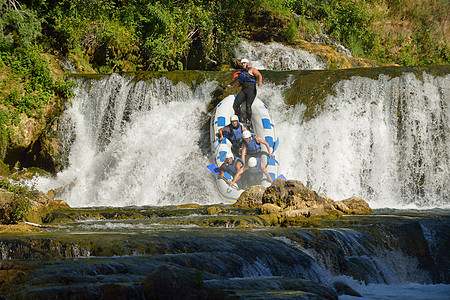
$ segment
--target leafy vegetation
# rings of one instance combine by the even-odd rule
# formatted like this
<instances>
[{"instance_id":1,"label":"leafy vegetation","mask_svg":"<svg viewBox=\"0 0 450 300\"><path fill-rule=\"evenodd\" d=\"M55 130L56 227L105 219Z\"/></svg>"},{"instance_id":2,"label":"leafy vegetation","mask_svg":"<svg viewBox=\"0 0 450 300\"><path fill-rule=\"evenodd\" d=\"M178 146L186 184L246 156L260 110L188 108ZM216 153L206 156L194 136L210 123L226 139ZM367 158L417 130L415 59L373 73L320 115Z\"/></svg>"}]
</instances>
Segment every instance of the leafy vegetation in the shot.
<instances>
[{"instance_id":1,"label":"leafy vegetation","mask_svg":"<svg viewBox=\"0 0 450 300\"><path fill-rule=\"evenodd\" d=\"M416 1L410 0L331 0L327 1L311 0L286 0L286 5L294 12L299 15L314 20L319 20L323 25L324 32L350 49L355 57L364 57L384 62L392 62L402 65L415 65L448 64L450 60L449 30L446 24L447 13L450 8L449 1L435 0ZM306 29L298 23L299 34L304 34ZM305 28L310 31L310 26Z\"/></svg>"},{"instance_id":2,"label":"leafy vegetation","mask_svg":"<svg viewBox=\"0 0 450 300\"><path fill-rule=\"evenodd\" d=\"M20 184L13 184L5 178L0 178L0 188L12 193L12 197L11 201L6 202L0 206L0 221L4 224L15 224L24 220L31 207L31 203L30 198L35 198L32 190Z\"/></svg>"}]
</instances>

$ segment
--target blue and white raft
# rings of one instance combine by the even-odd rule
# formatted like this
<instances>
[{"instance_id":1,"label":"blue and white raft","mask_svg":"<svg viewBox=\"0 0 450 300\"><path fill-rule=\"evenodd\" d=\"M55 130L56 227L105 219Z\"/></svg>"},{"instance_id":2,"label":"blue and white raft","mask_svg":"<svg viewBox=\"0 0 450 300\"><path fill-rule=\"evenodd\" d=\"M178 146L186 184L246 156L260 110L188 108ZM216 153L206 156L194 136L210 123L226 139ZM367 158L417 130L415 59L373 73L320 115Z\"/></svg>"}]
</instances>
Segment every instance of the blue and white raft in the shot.
<instances>
[{"instance_id":1,"label":"blue and white raft","mask_svg":"<svg viewBox=\"0 0 450 300\"><path fill-rule=\"evenodd\" d=\"M233 105L236 95L230 95L223 99L217 106L211 119L210 130L211 149L214 156L214 163L207 166L210 171L214 174L217 189L219 194L225 201L234 203L244 190L236 186L230 187L225 180L221 179L219 175L219 168L225 160L225 156L227 152L231 152L231 143L226 137L219 143L218 133L219 129L229 124L231 116L235 114L233 109ZM267 107L261 100L255 98L252 107L252 119L253 133L262 138L268 143L274 156L273 158L268 157L265 145L261 145L263 155L260 157L273 181L280 176L280 167L276 158L277 150L279 146L279 139L275 132L274 126ZM267 187L270 183L264 174L261 185ZM226 178L232 180L232 174L225 173Z\"/></svg>"}]
</instances>

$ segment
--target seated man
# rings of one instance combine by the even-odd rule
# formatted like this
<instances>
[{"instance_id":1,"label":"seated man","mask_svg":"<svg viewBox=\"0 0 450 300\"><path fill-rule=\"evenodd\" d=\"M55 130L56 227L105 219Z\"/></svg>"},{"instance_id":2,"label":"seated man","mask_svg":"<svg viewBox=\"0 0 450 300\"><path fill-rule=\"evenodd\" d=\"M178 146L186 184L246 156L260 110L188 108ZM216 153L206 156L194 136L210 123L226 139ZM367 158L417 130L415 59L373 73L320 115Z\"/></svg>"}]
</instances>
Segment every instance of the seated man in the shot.
<instances>
[{"instance_id":1,"label":"seated man","mask_svg":"<svg viewBox=\"0 0 450 300\"><path fill-rule=\"evenodd\" d=\"M247 154L252 157L261 157L261 144L263 144L267 147L268 154L271 158L273 155L271 152L269 144L263 139L247 130L248 131L244 131L243 136L244 141L243 144L241 157L244 162L245 162L246 156Z\"/></svg>"},{"instance_id":2,"label":"seated man","mask_svg":"<svg viewBox=\"0 0 450 300\"><path fill-rule=\"evenodd\" d=\"M241 158L237 157L234 157L232 153L228 152L227 152L225 156L225 160L219 169L221 178L226 180L226 181L231 187L231 183L232 181L225 178L225 173L224 175L225 170L227 172L234 177L239 170L243 168L244 164L244 163Z\"/></svg>"},{"instance_id":3,"label":"seated man","mask_svg":"<svg viewBox=\"0 0 450 300\"><path fill-rule=\"evenodd\" d=\"M222 132L226 131L228 132L227 137L230 141L232 144L232 152L237 156L239 155L239 151L243 141L242 135L245 130L246 130L244 126L243 125L239 123L238 115L234 115L230 117L230 124L219 129L218 134L219 132L219 142L222 142L224 137L223 138L224 133Z\"/></svg>"},{"instance_id":4,"label":"seated man","mask_svg":"<svg viewBox=\"0 0 450 300\"><path fill-rule=\"evenodd\" d=\"M268 180L272 183L273 181L260 158L251 157L248 162L244 167L239 169L234 178L229 184L231 186L238 181L241 177L245 177L244 181L246 186L249 187L255 185L260 185L263 178L263 173L265 174Z\"/></svg>"}]
</instances>

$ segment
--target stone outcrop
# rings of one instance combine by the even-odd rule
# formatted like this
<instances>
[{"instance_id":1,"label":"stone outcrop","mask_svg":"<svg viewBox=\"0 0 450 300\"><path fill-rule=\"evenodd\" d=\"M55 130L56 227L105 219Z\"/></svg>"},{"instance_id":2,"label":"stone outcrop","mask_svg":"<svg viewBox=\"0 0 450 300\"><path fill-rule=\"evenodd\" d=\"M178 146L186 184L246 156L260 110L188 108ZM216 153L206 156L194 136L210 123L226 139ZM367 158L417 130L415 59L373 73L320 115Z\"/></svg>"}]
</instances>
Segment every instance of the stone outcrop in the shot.
<instances>
[{"instance_id":1,"label":"stone outcrop","mask_svg":"<svg viewBox=\"0 0 450 300\"><path fill-rule=\"evenodd\" d=\"M231 206L238 208L245 208L243 209L252 208L259 208L263 205L262 201L262 197L266 189L262 186L256 185L258 186L253 186L248 189L242 193L238 200Z\"/></svg>"},{"instance_id":2,"label":"stone outcrop","mask_svg":"<svg viewBox=\"0 0 450 300\"><path fill-rule=\"evenodd\" d=\"M367 202L360 198L354 197L346 199L337 202L337 205L342 204L346 206L347 210L346 211L342 210L344 213L353 214L364 214L371 213L372 211Z\"/></svg>"},{"instance_id":3,"label":"stone outcrop","mask_svg":"<svg viewBox=\"0 0 450 300\"><path fill-rule=\"evenodd\" d=\"M278 223L287 218L310 217L320 217L329 216L336 217L345 214L366 214L372 211L367 202L360 198L355 197L336 202L324 195L320 195L316 192L304 186L301 181L295 180L276 179L271 186L265 189L261 186L254 186L245 191L234 205L235 207L244 208L259 208L260 214L277 214L276 218L270 218L278 220L274 223Z\"/></svg>"}]
</instances>

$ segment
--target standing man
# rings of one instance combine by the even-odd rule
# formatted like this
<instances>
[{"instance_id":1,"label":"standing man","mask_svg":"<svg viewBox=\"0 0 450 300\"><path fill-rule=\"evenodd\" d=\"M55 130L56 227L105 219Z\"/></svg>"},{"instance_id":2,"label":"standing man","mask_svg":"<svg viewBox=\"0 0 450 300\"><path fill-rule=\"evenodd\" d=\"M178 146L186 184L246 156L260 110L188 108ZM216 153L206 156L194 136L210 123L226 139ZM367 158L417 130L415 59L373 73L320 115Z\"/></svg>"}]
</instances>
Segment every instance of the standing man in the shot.
<instances>
[{"instance_id":1,"label":"standing man","mask_svg":"<svg viewBox=\"0 0 450 300\"><path fill-rule=\"evenodd\" d=\"M242 88L238 94L234 102L233 107L236 115L241 116L241 111L240 107L242 102L246 101L246 108L247 124L249 125L251 121L251 116L252 112L251 107L257 93L256 88L257 81L259 86L263 86L262 80L262 76L260 72L256 69L252 67L249 67L249 59L242 59L241 64L243 69L237 78L231 82L227 87L230 87L238 82Z\"/></svg>"}]
</instances>

